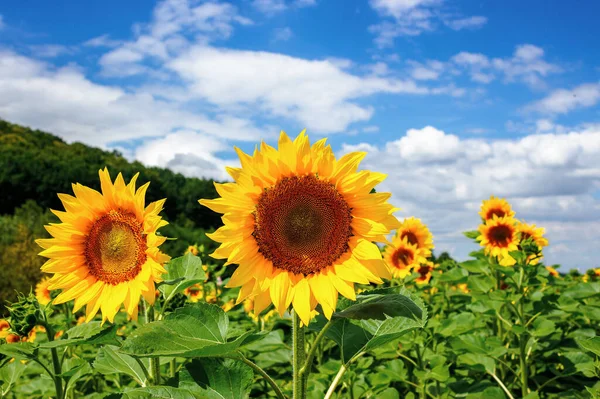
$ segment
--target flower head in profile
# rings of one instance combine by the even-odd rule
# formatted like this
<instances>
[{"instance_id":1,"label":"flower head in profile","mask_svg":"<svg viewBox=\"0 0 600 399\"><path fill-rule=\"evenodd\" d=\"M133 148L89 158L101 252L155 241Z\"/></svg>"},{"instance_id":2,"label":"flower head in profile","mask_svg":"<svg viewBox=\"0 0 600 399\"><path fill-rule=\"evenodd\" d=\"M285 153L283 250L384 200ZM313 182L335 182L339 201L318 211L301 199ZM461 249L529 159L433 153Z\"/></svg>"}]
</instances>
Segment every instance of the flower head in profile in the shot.
<instances>
[{"instance_id":1,"label":"flower head in profile","mask_svg":"<svg viewBox=\"0 0 600 399\"><path fill-rule=\"evenodd\" d=\"M366 154L359 152L348 153L338 160L324 138L311 145L304 131L293 141L282 131L277 149L264 143L251 156L237 149L242 167L226 169L235 182L215 185L220 198L199 202L222 215L224 225L209 237L222 244L211 256L239 265L228 283L229 287L241 287L237 302L252 297L254 301L254 311L257 315L272 302L282 315L291 305L304 324L308 324L317 305L320 304L326 317L330 318L335 309L339 294L355 301L354 284L382 283L382 278L390 278L390 273L375 242L386 242L385 236L400 224L392 214L396 209L388 203L390 193L371 193L372 189L386 178L383 174L366 170L358 171L358 165Z\"/></svg>"},{"instance_id":2,"label":"flower head in profile","mask_svg":"<svg viewBox=\"0 0 600 399\"><path fill-rule=\"evenodd\" d=\"M479 231L480 235L476 238L484 248L485 254L490 256L497 257L500 265L507 266L511 266L516 263L515 259L510 256L509 252L518 250L519 238L517 231L515 219L506 216L500 218L495 215L492 219L488 220L483 224L479 226Z\"/></svg>"},{"instance_id":3,"label":"flower head in profile","mask_svg":"<svg viewBox=\"0 0 600 399\"><path fill-rule=\"evenodd\" d=\"M515 216L515 212L513 211L509 203L504 199L497 198L492 195L489 200L483 200L479 214L484 221L492 220L495 216L499 218L507 217L512 218Z\"/></svg>"},{"instance_id":4,"label":"flower head in profile","mask_svg":"<svg viewBox=\"0 0 600 399\"><path fill-rule=\"evenodd\" d=\"M554 277L558 278L560 275L558 271L553 267L549 266L546 266L547 271Z\"/></svg>"},{"instance_id":5,"label":"flower head in profile","mask_svg":"<svg viewBox=\"0 0 600 399\"><path fill-rule=\"evenodd\" d=\"M51 300L51 294L48 288L50 281L49 277L45 277L39 282L38 282L35 288L35 295L38 301L42 305L47 305Z\"/></svg>"},{"instance_id":6,"label":"flower head in profile","mask_svg":"<svg viewBox=\"0 0 600 399\"><path fill-rule=\"evenodd\" d=\"M534 249L527 255L527 263L534 265L537 264L542 257L542 248L548 246L548 240L543 236L545 232L545 228L537 228L536 225L519 222L517 225L517 231L519 235L519 246L522 248L528 246L525 244L534 244Z\"/></svg>"},{"instance_id":7,"label":"flower head in profile","mask_svg":"<svg viewBox=\"0 0 600 399\"><path fill-rule=\"evenodd\" d=\"M42 266L42 271L53 274L48 283L49 290L62 289L61 293L53 300L54 305L75 299L73 313L86 306L86 320L90 321L100 310L103 320L112 321L123 304L129 316L136 317L140 295L152 304L155 299L155 283L161 281L161 276L165 271L163 264L170 258L157 248L167 239L157 234L157 229L167 224L159 215L165 200L154 202L146 206L145 195L149 183L135 189L137 173L127 185L120 173L113 184L107 169L99 171L101 193L80 184L73 184L74 195L58 194L66 211L52 211L63 223L47 225L46 229L53 238L36 240L44 250L39 254L50 259Z\"/></svg>"}]
</instances>

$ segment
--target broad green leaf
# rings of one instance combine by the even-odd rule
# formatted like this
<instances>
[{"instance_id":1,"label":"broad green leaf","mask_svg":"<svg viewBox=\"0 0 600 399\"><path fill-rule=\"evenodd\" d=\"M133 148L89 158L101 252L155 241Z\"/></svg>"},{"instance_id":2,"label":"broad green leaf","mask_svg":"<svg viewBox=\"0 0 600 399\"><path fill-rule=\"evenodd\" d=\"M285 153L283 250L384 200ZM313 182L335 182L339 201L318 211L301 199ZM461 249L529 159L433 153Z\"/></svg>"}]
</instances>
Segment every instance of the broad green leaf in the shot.
<instances>
[{"instance_id":1,"label":"broad green leaf","mask_svg":"<svg viewBox=\"0 0 600 399\"><path fill-rule=\"evenodd\" d=\"M153 386L151 387L139 388L120 393L116 393L103 397L106 399L218 399L221 397L216 394L204 391L200 389L196 390L192 390L184 388L178 388L167 386Z\"/></svg>"},{"instance_id":2,"label":"broad green leaf","mask_svg":"<svg viewBox=\"0 0 600 399\"><path fill-rule=\"evenodd\" d=\"M437 280L443 282L458 282L463 280L465 281L469 274L467 270L463 268L454 268L449 271L445 272L436 278Z\"/></svg>"},{"instance_id":3,"label":"broad green leaf","mask_svg":"<svg viewBox=\"0 0 600 399\"><path fill-rule=\"evenodd\" d=\"M92 370L90 364L86 361L80 358L71 358L64 361L63 366L63 370L67 370L60 375L67 377L67 383L65 387L65 392L68 394L73 391L74 388L77 381L86 375L91 374Z\"/></svg>"},{"instance_id":4,"label":"broad green leaf","mask_svg":"<svg viewBox=\"0 0 600 399\"><path fill-rule=\"evenodd\" d=\"M333 340L339 345L341 353L341 359L343 363L349 362L352 357L362 350L373 336L373 335L361 327L362 322L355 323L348 319L342 319L334 322L334 323L329 329L326 334L327 337Z\"/></svg>"},{"instance_id":5,"label":"broad green leaf","mask_svg":"<svg viewBox=\"0 0 600 399\"><path fill-rule=\"evenodd\" d=\"M495 363L494 359L486 355L478 354L467 353L457 357L458 362L456 363L474 367L475 370L484 371L490 374L495 374Z\"/></svg>"},{"instance_id":6,"label":"broad green leaf","mask_svg":"<svg viewBox=\"0 0 600 399\"><path fill-rule=\"evenodd\" d=\"M206 280L206 275L202 267L202 262L200 258L188 252L186 255L171 260L166 266L167 273L163 277L164 281L181 280L172 285L166 284L160 285L159 289L163 294L165 298L165 301L169 301L176 294L195 284L202 282Z\"/></svg>"},{"instance_id":7,"label":"broad green leaf","mask_svg":"<svg viewBox=\"0 0 600 399\"><path fill-rule=\"evenodd\" d=\"M119 345L121 341L116 335L117 327L115 324L102 326L100 321L93 321L69 329L62 339L43 343L38 346L41 348L56 348L68 346L85 344L96 345L108 344Z\"/></svg>"},{"instance_id":8,"label":"broad green leaf","mask_svg":"<svg viewBox=\"0 0 600 399\"><path fill-rule=\"evenodd\" d=\"M377 398L382 399L400 399L400 395L398 391L394 388L386 388L385 390L377 394Z\"/></svg>"},{"instance_id":9,"label":"broad green leaf","mask_svg":"<svg viewBox=\"0 0 600 399\"><path fill-rule=\"evenodd\" d=\"M564 353L562 357L565 368L563 372L566 374L577 372L581 372L588 377L592 377L595 376L595 367L593 358L581 352L568 352Z\"/></svg>"},{"instance_id":10,"label":"broad green leaf","mask_svg":"<svg viewBox=\"0 0 600 399\"><path fill-rule=\"evenodd\" d=\"M196 389L198 386L204 389L216 391L221 399L243 399L248 398L251 386L253 382L253 370L248 366L239 361L231 359L222 359L207 358L203 359L196 359L191 362L186 364L184 370L180 371L179 384L179 388Z\"/></svg>"},{"instance_id":11,"label":"broad green leaf","mask_svg":"<svg viewBox=\"0 0 600 399\"><path fill-rule=\"evenodd\" d=\"M165 317L165 319L144 325L132 333L122 346L122 351L133 356L144 357L169 356L188 357L199 357L223 355L234 351L241 347L264 337L266 333L256 333L248 332L232 340L227 341L228 319L224 312L219 306L198 302L177 309Z\"/></svg>"},{"instance_id":12,"label":"broad green leaf","mask_svg":"<svg viewBox=\"0 0 600 399\"><path fill-rule=\"evenodd\" d=\"M470 394L466 396L466 399L506 399L506 397L502 389L498 387L487 387L483 392L479 393Z\"/></svg>"},{"instance_id":13,"label":"broad green leaf","mask_svg":"<svg viewBox=\"0 0 600 399\"><path fill-rule=\"evenodd\" d=\"M463 268L467 270L468 272L476 274L487 273L489 272L489 265L483 260L475 259L477 260L470 260L462 262L458 265Z\"/></svg>"},{"instance_id":14,"label":"broad green leaf","mask_svg":"<svg viewBox=\"0 0 600 399\"><path fill-rule=\"evenodd\" d=\"M544 337L553 333L556 331L556 326L554 322L545 318L538 318L533 322L534 329L531 334L537 337Z\"/></svg>"},{"instance_id":15,"label":"broad green leaf","mask_svg":"<svg viewBox=\"0 0 600 399\"><path fill-rule=\"evenodd\" d=\"M480 236L481 233L479 231L475 230L474 231L470 231L464 232L463 233L466 237L471 239L475 239Z\"/></svg>"},{"instance_id":16,"label":"broad green leaf","mask_svg":"<svg viewBox=\"0 0 600 399\"><path fill-rule=\"evenodd\" d=\"M569 288L564 292L563 296L569 297L575 299L583 299L592 297L600 295L600 283L593 282L591 283L579 283Z\"/></svg>"},{"instance_id":17,"label":"broad green leaf","mask_svg":"<svg viewBox=\"0 0 600 399\"><path fill-rule=\"evenodd\" d=\"M16 383L21 375L25 370L27 366L19 361L15 361L0 367L0 383L3 383L0 386L0 396L3 397L10 391L12 386Z\"/></svg>"},{"instance_id":18,"label":"broad green leaf","mask_svg":"<svg viewBox=\"0 0 600 399\"><path fill-rule=\"evenodd\" d=\"M593 352L596 356L600 356L600 337L594 337L590 339L576 339L576 341L579 347L587 351Z\"/></svg>"},{"instance_id":19,"label":"broad green leaf","mask_svg":"<svg viewBox=\"0 0 600 399\"><path fill-rule=\"evenodd\" d=\"M474 276L469 279L467 284L469 289L475 292L481 292L486 293L490 291L495 285L494 281L491 277L485 276Z\"/></svg>"},{"instance_id":20,"label":"broad green leaf","mask_svg":"<svg viewBox=\"0 0 600 399\"><path fill-rule=\"evenodd\" d=\"M413 319L422 319L422 309L418 306L407 296L400 294L389 294L385 295L375 294L364 296L361 302L350 306L343 311L334 313L333 318L347 318L357 320L367 320L371 319L384 320L389 317L403 317Z\"/></svg>"},{"instance_id":21,"label":"broad green leaf","mask_svg":"<svg viewBox=\"0 0 600 399\"><path fill-rule=\"evenodd\" d=\"M21 342L17 343L5 344L0 345L0 354L3 354L10 358L14 358L18 360L25 360L36 359L38 354L38 348L33 344L26 342Z\"/></svg>"},{"instance_id":22,"label":"broad green leaf","mask_svg":"<svg viewBox=\"0 0 600 399\"><path fill-rule=\"evenodd\" d=\"M119 351L118 347L110 346L107 345L99 349L95 360L93 364L94 369L101 374L106 375L122 373L131 376L140 386L146 386L148 382L143 370L139 363L132 357Z\"/></svg>"}]
</instances>

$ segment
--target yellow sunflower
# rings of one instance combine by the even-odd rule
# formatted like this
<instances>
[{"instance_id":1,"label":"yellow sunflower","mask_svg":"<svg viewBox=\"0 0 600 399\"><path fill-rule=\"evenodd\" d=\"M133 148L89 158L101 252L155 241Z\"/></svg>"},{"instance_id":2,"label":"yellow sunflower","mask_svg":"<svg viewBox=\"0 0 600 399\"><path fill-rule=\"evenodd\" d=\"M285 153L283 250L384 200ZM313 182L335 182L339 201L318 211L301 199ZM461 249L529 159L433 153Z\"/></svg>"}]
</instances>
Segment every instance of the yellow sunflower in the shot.
<instances>
[{"instance_id":1,"label":"yellow sunflower","mask_svg":"<svg viewBox=\"0 0 600 399\"><path fill-rule=\"evenodd\" d=\"M409 243L407 237L401 238L397 235L393 238L392 245L386 246L383 256L391 271L394 278L399 278L403 279L412 273L412 271L422 263L427 261L422 251L418 249L417 243Z\"/></svg>"},{"instance_id":2,"label":"yellow sunflower","mask_svg":"<svg viewBox=\"0 0 600 399\"><path fill-rule=\"evenodd\" d=\"M130 316L137 317L137 309L141 294L151 305L155 299L155 282L161 281L161 276L165 271L163 264L170 258L157 249L167 238L157 235L157 229L167 224L159 215L165 200L156 201L145 207L145 195L149 182L135 190L136 174L127 186L120 173L113 184L107 169L99 171L102 193L80 184L73 184L74 195L58 194L66 211L52 211L63 223L45 226L53 238L35 241L45 250L39 254L50 259L42 266L42 271L55 274L50 278L48 290L62 289L61 294L56 297L53 303L58 304L75 299L73 313L86 305L86 321L92 320L99 310L102 314L102 320L112 321L122 304Z\"/></svg>"},{"instance_id":3,"label":"yellow sunflower","mask_svg":"<svg viewBox=\"0 0 600 399\"><path fill-rule=\"evenodd\" d=\"M543 228L538 228L534 225L530 225L525 223L519 222L517 225L517 231L519 234L520 239L520 243L524 242L525 240L532 239L539 249L541 253L543 247L548 246L548 240L542 236L546 230ZM533 265L537 264L542 257L541 254L536 255L532 254L528 255L527 262Z\"/></svg>"},{"instance_id":4,"label":"yellow sunflower","mask_svg":"<svg viewBox=\"0 0 600 399\"><path fill-rule=\"evenodd\" d=\"M431 255L431 251L434 247L433 242L433 237L426 225L422 223L420 219L411 217L404 220L401 224L396 233L396 237L401 240L406 239L409 244L414 244L421 251L422 255L426 257Z\"/></svg>"},{"instance_id":5,"label":"yellow sunflower","mask_svg":"<svg viewBox=\"0 0 600 399\"><path fill-rule=\"evenodd\" d=\"M8 321L3 319L0 319L0 339L6 338L9 335L10 325Z\"/></svg>"},{"instance_id":6,"label":"yellow sunflower","mask_svg":"<svg viewBox=\"0 0 600 399\"><path fill-rule=\"evenodd\" d=\"M437 265L430 261L426 261L428 262L423 263L416 268L415 272L419 273L419 278L418 276L415 280L417 284L428 284L431 278L433 269L437 266Z\"/></svg>"},{"instance_id":7,"label":"yellow sunflower","mask_svg":"<svg viewBox=\"0 0 600 399\"><path fill-rule=\"evenodd\" d=\"M372 189L387 176L365 170L357 172L358 165L366 154L361 152L348 153L338 160L324 138L311 146L304 131L293 141L282 131L277 149L263 143L251 156L237 149L242 168L227 168L235 183L215 184L221 198L199 202L222 215L224 225L209 237L222 244L211 256L239 265L228 283L229 287L241 286L238 303L249 297L254 297L256 314L261 312L268 304L273 303L281 315L292 305L304 324L308 324L313 310L320 303L326 317L330 318L335 309L339 293L355 301L354 283L382 283L381 278L390 278L390 271L382 259L380 250L374 241L387 242L386 235L400 224L392 213L397 209L387 203L390 193L371 193Z\"/></svg>"},{"instance_id":8,"label":"yellow sunflower","mask_svg":"<svg viewBox=\"0 0 600 399\"><path fill-rule=\"evenodd\" d=\"M550 274L554 277L560 277L560 275L558 271L554 268L550 266L546 266L546 268Z\"/></svg>"},{"instance_id":9,"label":"yellow sunflower","mask_svg":"<svg viewBox=\"0 0 600 399\"><path fill-rule=\"evenodd\" d=\"M45 277L35 286L35 294L38 301L41 305L47 305L51 300L50 290L48 288L50 281L49 277Z\"/></svg>"},{"instance_id":10,"label":"yellow sunflower","mask_svg":"<svg viewBox=\"0 0 600 399\"><path fill-rule=\"evenodd\" d=\"M500 265L507 266L511 266L516 263L515 259L510 256L508 252L518 250L519 237L517 233L517 229L515 225L516 221L510 217L505 217L499 218L496 216L488 220L483 224L479 226L480 235L477 239L481 246L485 247L484 251L486 255L490 255L498 258Z\"/></svg>"},{"instance_id":11,"label":"yellow sunflower","mask_svg":"<svg viewBox=\"0 0 600 399\"><path fill-rule=\"evenodd\" d=\"M189 287L188 287L184 290L184 294L188 296L190 302L197 302L201 299L203 298L203 287L199 284L195 284Z\"/></svg>"},{"instance_id":12,"label":"yellow sunflower","mask_svg":"<svg viewBox=\"0 0 600 399\"><path fill-rule=\"evenodd\" d=\"M491 196L489 200L483 200L481 208L479 214L484 221L492 220L494 216L499 218L506 217L514 218L515 214L510 205L505 199L502 199Z\"/></svg>"}]
</instances>

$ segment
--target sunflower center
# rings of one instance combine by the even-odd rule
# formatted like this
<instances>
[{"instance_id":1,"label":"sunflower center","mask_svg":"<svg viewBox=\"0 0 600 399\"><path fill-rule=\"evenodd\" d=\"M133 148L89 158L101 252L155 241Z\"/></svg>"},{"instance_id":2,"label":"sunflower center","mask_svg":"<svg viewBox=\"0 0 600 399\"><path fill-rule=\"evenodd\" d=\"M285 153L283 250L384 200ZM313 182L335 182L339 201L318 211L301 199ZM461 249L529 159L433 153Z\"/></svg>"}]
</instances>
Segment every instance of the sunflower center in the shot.
<instances>
[{"instance_id":1,"label":"sunflower center","mask_svg":"<svg viewBox=\"0 0 600 399\"><path fill-rule=\"evenodd\" d=\"M491 209L487 212L486 219L487 220L492 219L494 215L500 218L504 217L506 214L502 209L494 208L496 209Z\"/></svg>"},{"instance_id":2,"label":"sunflower center","mask_svg":"<svg viewBox=\"0 0 600 399\"><path fill-rule=\"evenodd\" d=\"M508 246L512 240L513 229L509 226L503 225L497 225L499 226L494 226L490 228L489 233L489 240L494 246L501 247L508 247Z\"/></svg>"},{"instance_id":3,"label":"sunflower center","mask_svg":"<svg viewBox=\"0 0 600 399\"><path fill-rule=\"evenodd\" d=\"M427 276L431 269L428 265L421 265L418 270L418 274L419 273L421 278L423 278Z\"/></svg>"},{"instance_id":4,"label":"sunflower center","mask_svg":"<svg viewBox=\"0 0 600 399\"><path fill-rule=\"evenodd\" d=\"M418 239L416 235L412 232L408 231L407 232L403 232L401 235L401 237L402 241L405 237L406 238L409 244L413 245L418 244Z\"/></svg>"},{"instance_id":5,"label":"sunflower center","mask_svg":"<svg viewBox=\"0 0 600 399\"><path fill-rule=\"evenodd\" d=\"M524 232L521 232L521 241L525 241L531 238L533 237L528 233Z\"/></svg>"},{"instance_id":6,"label":"sunflower center","mask_svg":"<svg viewBox=\"0 0 600 399\"><path fill-rule=\"evenodd\" d=\"M398 268L404 268L413 263L414 258L414 254L411 250L404 248L399 248L394 254L392 258L394 265Z\"/></svg>"},{"instance_id":7,"label":"sunflower center","mask_svg":"<svg viewBox=\"0 0 600 399\"><path fill-rule=\"evenodd\" d=\"M274 267L295 273L307 275L315 273L332 264L349 249L349 240L352 235L351 222L351 209L333 184L320 180L314 175L284 177L271 188L265 190L258 199L255 215L255 228L253 234L262 255L273 263Z\"/></svg>"},{"instance_id":8,"label":"sunflower center","mask_svg":"<svg viewBox=\"0 0 600 399\"><path fill-rule=\"evenodd\" d=\"M142 225L132 213L113 210L100 218L94 223L87 237L85 249L85 255L90 273L98 279L106 283L114 285L125 281L129 281L137 275L146 261L146 252L147 246Z\"/></svg>"}]
</instances>

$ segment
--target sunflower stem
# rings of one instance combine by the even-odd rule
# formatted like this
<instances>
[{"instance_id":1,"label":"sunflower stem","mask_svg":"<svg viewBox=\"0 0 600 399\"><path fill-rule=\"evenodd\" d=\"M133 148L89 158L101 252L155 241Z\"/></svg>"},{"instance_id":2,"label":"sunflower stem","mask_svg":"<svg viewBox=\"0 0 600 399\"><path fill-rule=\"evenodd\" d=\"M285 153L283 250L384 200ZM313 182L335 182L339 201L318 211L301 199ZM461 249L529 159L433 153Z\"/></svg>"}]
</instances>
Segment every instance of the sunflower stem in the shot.
<instances>
[{"instance_id":1,"label":"sunflower stem","mask_svg":"<svg viewBox=\"0 0 600 399\"><path fill-rule=\"evenodd\" d=\"M293 399L305 399L306 395L306 380L301 373L301 371L304 365L306 355L305 350L305 328L301 326L301 322L299 317L294 310L292 312L293 328L292 327L293 345Z\"/></svg>"},{"instance_id":2,"label":"sunflower stem","mask_svg":"<svg viewBox=\"0 0 600 399\"><path fill-rule=\"evenodd\" d=\"M277 384L264 370L254 363L248 359L240 353L238 357L229 357L235 359L241 361L251 367L255 371L262 376L265 381L272 387L278 399L287 399Z\"/></svg>"},{"instance_id":3,"label":"sunflower stem","mask_svg":"<svg viewBox=\"0 0 600 399\"><path fill-rule=\"evenodd\" d=\"M62 399L63 397L62 377L60 376L62 372L61 369L61 365L58 354L57 349L53 347L51 349L51 353L52 361L54 372L53 378L57 396L57 399ZM55 333L51 325L45 319L44 324L47 333L48 341L50 342L54 341L54 337Z\"/></svg>"},{"instance_id":4,"label":"sunflower stem","mask_svg":"<svg viewBox=\"0 0 600 399\"><path fill-rule=\"evenodd\" d=\"M325 396L324 395L324 399L330 399L334 393L337 386L345 373L347 369L347 368L346 364L342 364L339 370L334 379L330 385Z\"/></svg>"},{"instance_id":5,"label":"sunflower stem","mask_svg":"<svg viewBox=\"0 0 600 399\"><path fill-rule=\"evenodd\" d=\"M161 377L160 372L160 357L151 357L150 360L150 369L149 371L153 386L154 385L160 385L160 381ZM143 299L142 302L143 306L145 309L145 323L147 324L154 321L155 315L154 308L151 304L149 307Z\"/></svg>"}]
</instances>

